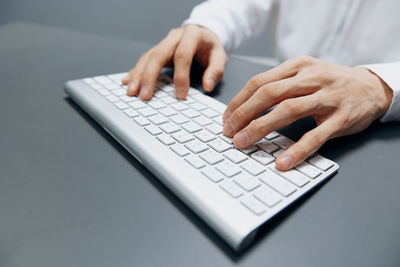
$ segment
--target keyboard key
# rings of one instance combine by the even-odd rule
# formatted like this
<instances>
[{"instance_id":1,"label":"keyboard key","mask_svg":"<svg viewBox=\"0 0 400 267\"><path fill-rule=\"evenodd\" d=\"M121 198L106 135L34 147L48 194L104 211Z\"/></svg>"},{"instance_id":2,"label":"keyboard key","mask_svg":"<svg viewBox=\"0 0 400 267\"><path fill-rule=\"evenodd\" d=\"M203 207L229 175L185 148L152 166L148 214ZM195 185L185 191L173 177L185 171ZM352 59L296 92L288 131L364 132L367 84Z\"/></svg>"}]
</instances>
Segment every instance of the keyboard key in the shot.
<instances>
[{"instance_id":1,"label":"keyboard key","mask_svg":"<svg viewBox=\"0 0 400 267\"><path fill-rule=\"evenodd\" d=\"M202 167L206 166L204 162L196 155L190 155L186 157L185 160L195 168L197 169L204 168Z\"/></svg>"},{"instance_id":2,"label":"keyboard key","mask_svg":"<svg viewBox=\"0 0 400 267\"><path fill-rule=\"evenodd\" d=\"M205 126L211 124L212 122L211 120L203 116L199 116L193 119L193 121L194 121L201 126Z\"/></svg>"},{"instance_id":3,"label":"keyboard key","mask_svg":"<svg viewBox=\"0 0 400 267\"><path fill-rule=\"evenodd\" d=\"M177 99L170 96L164 96L166 97L160 98L161 100L162 101L167 104L169 105L170 104L177 102Z\"/></svg>"},{"instance_id":4,"label":"keyboard key","mask_svg":"<svg viewBox=\"0 0 400 267\"><path fill-rule=\"evenodd\" d=\"M199 91L193 88L189 88L188 95L191 96L198 94L200 94Z\"/></svg>"},{"instance_id":5,"label":"keyboard key","mask_svg":"<svg viewBox=\"0 0 400 267\"><path fill-rule=\"evenodd\" d=\"M208 142L213 140L216 139L216 136L205 130L201 130L203 131L200 131L194 134L194 136L203 142Z\"/></svg>"},{"instance_id":6,"label":"keyboard key","mask_svg":"<svg viewBox=\"0 0 400 267\"><path fill-rule=\"evenodd\" d=\"M143 116L147 117L157 114L157 111L150 107L144 107L146 108L139 109L138 112Z\"/></svg>"},{"instance_id":7,"label":"keyboard key","mask_svg":"<svg viewBox=\"0 0 400 267\"><path fill-rule=\"evenodd\" d=\"M275 158L269 154L262 150L259 150L251 155L251 159L252 158L260 163L264 165L266 165L276 160L275 159Z\"/></svg>"},{"instance_id":8,"label":"keyboard key","mask_svg":"<svg viewBox=\"0 0 400 267\"><path fill-rule=\"evenodd\" d=\"M310 181L308 178L296 170L292 169L287 171L281 171L276 168L275 164L274 164L268 168L272 169L271 170L287 179L289 181L299 187L302 187Z\"/></svg>"},{"instance_id":9,"label":"keyboard key","mask_svg":"<svg viewBox=\"0 0 400 267\"><path fill-rule=\"evenodd\" d=\"M313 165L323 171L325 171L332 167L334 165L333 162L319 155L317 155L315 156L309 160L309 163Z\"/></svg>"},{"instance_id":10,"label":"keyboard key","mask_svg":"<svg viewBox=\"0 0 400 267\"><path fill-rule=\"evenodd\" d=\"M237 185L231 181L226 180L221 182L220 187L221 188L231 196L235 198L237 198L244 194L243 193L242 189Z\"/></svg>"},{"instance_id":11,"label":"keyboard key","mask_svg":"<svg viewBox=\"0 0 400 267\"><path fill-rule=\"evenodd\" d=\"M169 122L165 123L160 126L160 129L164 131L165 133L169 134L174 133L180 131L180 127L177 125L173 123Z\"/></svg>"},{"instance_id":12,"label":"keyboard key","mask_svg":"<svg viewBox=\"0 0 400 267\"><path fill-rule=\"evenodd\" d=\"M146 126L145 128L150 134L155 135L161 134L162 132L157 126L151 125Z\"/></svg>"},{"instance_id":13,"label":"keyboard key","mask_svg":"<svg viewBox=\"0 0 400 267\"><path fill-rule=\"evenodd\" d=\"M233 147L220 139L216 139L207 144L216 151L220 153L221 153Z\"/></svg>"},{"instance_id":14,"label":"keyboard key","mask_svg":"<svg viewBox=\"0 0 400 267\"><path fill-rule=\"evenodd\" d=\"M224 158L218 153L212 150L208 150L200 154L200 158L201 158L209 164L213 165L220 162L224 160Z\"/></svg>"},{"instance_id":15,"label":"keyboard key","mask_svg":"<svg viewBox=\"0 0 400 267\"><path fill-rule=\"evenodd\" d=\"M212 181L212 182L217 183L223 180L224 178L224 177L221 173L217 171L214 168L208 167L201 171L206 177Z\"/></svg>"},{"instance_id":16,"label":"keyboard key","mask_svg":"<svg viewBox=\"0 0 400 267\"><path fill-rule=\"evenodd\" d=\"M192 109L188 109L181 112L184 116L185 116L190 119L194 118L201 115L200 114L199 112Z\"/></svg>"},{"instance_id":17,"label":"keyboard key","mask_svg":"<svg viewBox=\"0 0 400 267\"><path fill-rule=\"evenodd\" d=\"M284 151L285 150L281 149L276 151L272 154L275 158L276 158L280 156Z\"/></svg>"},{"instance_id":18,"label":"keyboard key","mask_svg":"<svg viewBox=\"0 0 400 267\"><path fill-rule=\"evenodd\" d=\"M115 90L120 89L122 88L118 85L114 83L108 83L110 84L105 84L104 87L108 90Z\"/></svg>"},{"instance_id":19,"label":"keyboard key","mask_svg":"<svg viewBox=\"0 0 400 267\"><path fill-rule=\"evenodd\" d=\"M256 143L256 146L264 151L268 153L272 153L278 150L279 148L278 146L271 142L266 140L261 140L260 142Z\"/></svg>"},{"instance_id":20,"label":"keyboard key","mask_svg":"<svg viewBox=\"0 0 400 267\"><path fill-rule=\"evenodd\" d=\"M267 170L267 171L261 174L258 178L263 182L278 192L282 195L286 197L290 195L296 191L296 190L295 186L288 182L283 178L274 172L270 170Z\"/></svg>"},{"instance_id":21,"label":"keyboard key","mask_svg":"<svg viewBox=\"0 0 400 267\"><path fill-rule=\"evenodd\" d=\"M215 123L211 123L213 124L206 126L206 129L215 135L221 134L223 131L223 130L222 126Z\"/></svg>"},{"instance_id":22,"label":"keyboard key","mask_svg":"<svg viewBox=\"0 0 400 267\"><path fill-rule=\"evenodd\" d=\"M176 153L178 155L182 157L183 157L190 154L189 150L187 149L182 145L176 144L178 145L174 145L169 148Z\"/></svg>"},{"instance_id":23,"label":"keyboard key","mask_svg":"<svg viewBox=\"0 0 400 267\"><path fill-rule=\"evenodd\" d=\"M213 121L214 121L218 124L222 126L223 126L223 120L222 115L219 115L215 117L214 116Z\"/></svg>"},{"instance_id":24,"label":"keyboard key","mask_svg":"<svg viewBox=\"0 0 400 267\"><path fill-rule=\"evenodd\" d=\"M280 134L276 132L272 132L265 137L267 140L271 140L279 136Z\"/></svg>"},{"instance_id":25,"label":"keyboard key","mask_svg":"<svg viewBox=\"0 0 400 267\"><path fill-rule=\"evenodd\" d=\"M206 106L199 102L194 102L190 105L191 107L192 108L197 111L199 111L203 110L207 108Z\"/></svg>"},{"instance_id":26,"label":"keyboard key","mask_svg":"<svg viewBox=\"0 0 400 267\"><path fill-rule=\"evenodd\" d=\"M191 104L197 101L194 100L194 99L188 96L187 95L186 99L182 100L180 100L181 102L187 104Z\"/></svg>"},{"instance_id":27,"label":"keyboard key","mask_svg":"<svg viewBox=\"0 0 400 267\"><path fill-rule=\"evenodd\" d=\"M311 165L306 162L304 162L294 168L296 169L309 177L313 179L314 179L319 176L322 172L318 169Z\"/></svg>"},{"instance_id":28,"label":"keyboard key","mask_svg":"<svg viewBox=\"0 0 400 267\"><path fill-rule=\"evenodd\" d=\"M100 95L105 96L112 94L107 90L105 89L101 89L97 91Z\"/></svg>"},{"instance_id":29,"label":"keyboard key","mask_svg":"<svg viewBox=\"0 0 400 267\"><path fill-rule=\"evenodd\" d=\"M132 96L124 95L119 97L123 102L127 102L127 103L135 101L138 101L139 99L138 97Z\"/></svg>"},{"instance_id":30,"label":"keyboard key","mask_svg":"<svg viewBox=\"0 0 400 267\"><path fill-rule=\"evenodd\" d=\"M185 143L189 141L194 140L194 137L190 134L188 134L188 133L184 131L180 131L180 132L175 133L172 135L171 136L180 143Z\"/></svg>"},{"instance_id":31,"label":"keyboard key","mask_svg":"<svg viewBox=\"0 0 400 267\"><path fill-rule=\"evenodd\" d=\"M245 195L247 196L242 197L240 201L243 205L256 215L260 215L264 213L265 212L265 208L264 207L258 200L253 197L249 195Z\"/></svg>"},{"instance_id":32,"label":"keyboard key","mask_svg":"<svg viewBox=\"0 0 400 267\"><path fill-rule=\"evenodd\" d=\"M172 84L170 85L166 85L161 88L162 90L168 93L171 92L175 92L175 88L171 86Z\"/></svg>"},{"instance_id":33,"label":"keyboard key","mask_svg":"<svg viewBox=\"0 0 400 267\"><path fill-rule=\"evenodd\" d=\"M148 105L155 109L158 109L166 107L166 103L165 105L162 101L156 99L152 99L152 100L148 102Z\"/></svg>"},{"instance_id":34,"label":"keyboard key","mask_svg":"<svg viewBox=\"0 0 400 267\"><path fill-rule=\"evenodd\" d=\"M97 76L92 78L94 79L94 80L100 84L104 85L106 84L113 83L112 80L111 80L105 76Z\"/></svg>"},{"instance_id":35,"label":"keyboard key","mask_svg":"<svg viewBox=\"0 0 400 267\"><path fill-rule=\"evenodd\" d=\"M225 141L225 142L229 144L233 144L233 139L225 136L226 135L220 135L219 138L220 138Z\"/></svg>"},{"instance_id":36,"label":"keyboard key","mask_svg":"<svg viewBox=\"0 0 400 267\"><path fill-rule=\"evenodd\" d=\"M242 149L238 149L247 155L257 150L257 147L255 145L251 145L247 147Z\"/></svg>"},{"instance_id":37,"label":"keyboard key","mask_svg":"<svg viewBox=\"0 0 400 267\"><path fill-rule=\"evenodd\" d=\"M119 101L115 102L114 101L114 105L119 109L122 110L124 109L128 109L129 107L126 103Z\"/></svg>"},{"instance_id":38,"label":"keyboard key","mask_svg":"<svg viewBox=\"0 0 400 267\"><path fill-rule=\"evenodd\" d=\"M222 161L222 162L216 165L216 169L226 176L228 177L232 177L240 173L241 171L237 166L227 161Z\"/></svg>"},{"instance_id":39,"label":"keyboard key","mask_svg":"<svg viewBox=\"0 0 400 267\"><path fill-rule=\"evenodd\" d=\"M157 115L154 115L147 118L154 124L159 125L165 123L169 121L167 118L160 114L155 114Z\"/></svg>"},{"instance_id":40,"label":"keyboard key","mask_svg":"<svg viewBox=\"0 0 400 267\"><path fill-rule=\"evenodd\" d=\"M95 83L95 80L91 78L86 78L82 80L84 81L84 82L90 85Z\"/></svg>"},{"instance_id":41,"label":"keyboard key","mask_svg":"<svg viewBox=\"0 0 400 267\"><path fill-rule=\"evenodd\" d=\"M227 158L233 162L237 164L244 161L248 159L248 157L246 155L239 151L235 149L231 149L227 151L226 151L223 155Z\"/></svg>"},{"instance_id":42,"label":"keyboard key","mask_svg":"<svg viewBox=\"0 0 400 267\"><path fill-rule=\"evenodd\" d=\"M255 176L260 174L266 170L266 169L264 166L252 159L248 159L248 160L243 162L241 165L241 167L247 171L249 173Z\"/></svg>"},{"instance_id":43,"label":"keyboard key","mask_svg":"<svg viewBox=\"0 0 400 267\"><path fill-rule=\"evenodd\" d=\"M160 98L167 96L169 95L165 92L161 90L157 90L154 94L155 97Z\"/></svg>"},{"instance_id":44,"label":"keyboard key","mask_svg":"<svg viewBox=\"0 0 400 267\"><path fill-rule=\"evenodd\" d=\"M169 107L164 107L166 108L162 108L158 110L159 112L165 116L169 117L173 115L178 114L176 113L178 112L173 109Z\"/></svg>"},{"instance_id":45,"label":"keyboard key","mask_svg":"<svg viewBox=\"0 0 400 267\"><path fill-rule=\"evenodd\" d=\"M118 90L113 90L112 93L117 96L122 96L126 95L126 90L124 89L116 89Z\"/></svg>"},{"instance_id":46,"label":"keyboard key","mask_svg":"<svg viewBox=\"0 0 400 267\"><path fill-rule=\"evenodd\" d=\"M136 111L132 109L125 109L123 112L128 116L132 118L140 115L139 114L137 111Z\"/></svg>"},{"instance_id":47,"label":"keyboard key","mask_svg":"<svg viewBox=\"0 0 400 267\"><path fill-rule=\"evenodd\" d=\"M197 140L194 140L190 142L185 144L186 147L191 151L196 154L197 154L204 151L208 149L208 146L205 144Z\"/></svg>"},{"instance_id":48,"label":"keyboard key","mask_svg":"<svg viewBox=\"0 0 400 267\"><path fill-rule=\"evenodd\" d=\"M205 109L201 111L200 112L204 115L209 118L213 118L219 115L219 113L209 108L207 109Z\"/></svg>"},{"instance_id":49,"label":"keyboard key","mask_svg":"<svg viewBox=\"0 0 400 267\"><path fill-rule=\"evenodd\" d=\"M170 105L170 106L175 109L175 110L180 111L187 109L188 109L188 106L185 104L181 102L177 102Z\"/></svg>"},{"instance_id":50,"label":"keyboard key","mask_svg":"<svg viewBox=\"0 0 400 267\"><path fill-rule=\"evenodd\" d=\"M193 122L187 122L189 123L182 124L182 128L186 130L186 131L190 133L194 133L201 130L202 128L198 125Z\"/></svg>"},{"instance_id":51,"label":"keyboard key","mask_svg":"<svg viewBox=\"0 0 400 267\"><path fill-rule=\"evenodd\" d=\"M180 114L177 114L170 117L170 118L174 123L178 124L182 124L189 121L187 118Z\"/></svg>"},{"instance_id":52,"label":"keyboard key","mask_svg":"<svg viewBox=\"0 0 400 267\"><path fill-rule=\"evenodd\" d=\"M266 186L261 186L254 191L254 197L256 198L266 205L270 207L272 207L279 203L282 199L282 197L277 193L268 187Z\"/></svg>"},{"instance_id":53,"label":"keyboard key","mask_svg":"<svg viewBox=\"0 0 400 267\"><path fill-rule=\"evenodd\" d=\"M99 90L104 89L103 86L100 85L96 83L94 83L90 85L92 88L98 91Z\"/></svg>"},{"instance_id":54,"label":"keyboard key","mask_svg":"<svg viewBox=\"0 0 400 267\"><path fill-rule=\"evenodd\" d=\"M138 117L140 116L136 117L135 116L134 121L137 123L141 126L145 126L151 123L150 122L148 119L147 119L143 117Z\"/></svg>"},{"instance_id":55,"label":"keyboard key","mask_svg":"<svg viewBox=\"0 0 400 267\"><path fill-rule=\"evenodd\" d=\"M257 179L251 176L246 173L243 172L234 177L234 182L236 183L245 190L249 192L255 189L261 185L260 181Z\"/></svg>"},{"instance_id":56,"label":"keyboard key","mask_svg":"<svg viewBox=\"0 0 400 267\"><path fill-rule=\"evenodd\" d=\"M134 109L139 109L147 107L147 104L141 101L133 101L135 102L130 102L129 105L130 106Z\"/></svg>"},{"instance_id":57,"label":"keyboard key","mask_svg":"<svg viewBox=\"0 0 400 267\"><path fill-rule=\"evenodd\" d=\"M174 139L173 139L168 135L163 134L156 137L156 138L165 145L169 146L170 145L174 144L175 143Z\"/></svg>"},{"instance_id":58,"label":"keyboard key","mask_svg":"<svg viewBox=\"0 0 400 267\"><path fill-rule=\"evenodd\" d=\"M110 95L106 97L107 100L113 103L116 102L120 101L119 100L119 98L114 95Z\"/></svg>"},{"instance_id":59,"label":"keyboard key","mask_svg":"<svg viewBox=\"0 0 400 267\"><path fill-rule=\"evenodd\" d=\"M280 136L276 137L273 141L273 143L274 143L284 149L286 149L290 147L294 142L290 139L286 137L282 136Z\"/></svg>"}]
</instances>

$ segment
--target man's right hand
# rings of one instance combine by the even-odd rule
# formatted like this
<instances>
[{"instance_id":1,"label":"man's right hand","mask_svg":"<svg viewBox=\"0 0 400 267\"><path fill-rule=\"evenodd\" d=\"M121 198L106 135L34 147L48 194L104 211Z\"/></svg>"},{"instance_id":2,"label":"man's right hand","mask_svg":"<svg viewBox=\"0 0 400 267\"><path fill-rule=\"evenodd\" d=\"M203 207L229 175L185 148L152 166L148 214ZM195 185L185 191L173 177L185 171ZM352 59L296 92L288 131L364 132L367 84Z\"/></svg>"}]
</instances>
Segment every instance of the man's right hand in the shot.
<instances>
[{"instance_id":1,"label":"man's right hand","mask_svg":"<svg viewBox=\"0 0 400 267\"><path fill-rule=\"evenodd\" d=\"M176 90L176 94L179 99L185 99L187 95L190 84L190 77L189 79L191 65L194 57L205 69L206 67L202 80L203 87L208 92L212 91L216 85L222 78L227 60L227 55L222 44L216 35L208 29L194 25L186 25L185 27L171 30L166 37L155 46L141 56L135 67L129 71L128 76L123 79L122 83L128 86L127 95L139 95L142 100L148 100L152 97L157 80L158 75L163 67L174 66L174 82Z\"/></svg>"}]
</instances>

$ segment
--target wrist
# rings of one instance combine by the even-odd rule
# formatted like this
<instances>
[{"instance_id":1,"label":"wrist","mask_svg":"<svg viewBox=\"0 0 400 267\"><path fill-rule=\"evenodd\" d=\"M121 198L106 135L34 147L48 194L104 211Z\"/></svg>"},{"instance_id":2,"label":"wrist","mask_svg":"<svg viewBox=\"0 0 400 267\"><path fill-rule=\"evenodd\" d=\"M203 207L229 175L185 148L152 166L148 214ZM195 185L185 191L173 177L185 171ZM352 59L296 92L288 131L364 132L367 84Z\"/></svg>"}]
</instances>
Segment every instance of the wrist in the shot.
<instances>
[{"instance_id":1,"label":"wrist","mask_svg":"<svg viewBox=\"0 0 400 267\"><path fill-rule=\"evenodd\" d=\"M390 107L391 104L393 99L393 89L383 80L376 74L374 72L367 68L363 67L359 67L357 68L361 69L367 73L370 79L372 87L377 93L377 99L376 97L378 110L377 111L377 118L381 117L386 114L386 113Z\"/></svg>"}]
</instances>

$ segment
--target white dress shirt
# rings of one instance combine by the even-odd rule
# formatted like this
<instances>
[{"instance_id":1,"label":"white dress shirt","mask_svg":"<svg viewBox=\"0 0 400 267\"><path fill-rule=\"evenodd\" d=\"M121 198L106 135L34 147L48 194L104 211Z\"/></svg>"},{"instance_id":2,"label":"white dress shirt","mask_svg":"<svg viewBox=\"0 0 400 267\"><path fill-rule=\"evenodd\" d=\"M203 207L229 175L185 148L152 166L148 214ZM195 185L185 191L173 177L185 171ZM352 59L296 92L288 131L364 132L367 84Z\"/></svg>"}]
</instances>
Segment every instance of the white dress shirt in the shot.
<instances>
[{"instance_id":1,"label":"white dress shirt","mask_svg":"<svg viewBox=\"0 0 400 267\"><path fill-rule=\"evenodd\" d=\"M385 121L400 120L400 0L394 0L267 0L208 0L195 7L184 24L194 24L209 28L219 37L227 52L234 50L262 33L263 29L273 14L277 16L274 38L274 56L281 61L300 55L305 54L334 63L350 66L364 65L376 74L390 86L394 93L392 103L388 111L380 120ZM271 14L271 10L278 13Z\"/></svg>"}]
</instances>

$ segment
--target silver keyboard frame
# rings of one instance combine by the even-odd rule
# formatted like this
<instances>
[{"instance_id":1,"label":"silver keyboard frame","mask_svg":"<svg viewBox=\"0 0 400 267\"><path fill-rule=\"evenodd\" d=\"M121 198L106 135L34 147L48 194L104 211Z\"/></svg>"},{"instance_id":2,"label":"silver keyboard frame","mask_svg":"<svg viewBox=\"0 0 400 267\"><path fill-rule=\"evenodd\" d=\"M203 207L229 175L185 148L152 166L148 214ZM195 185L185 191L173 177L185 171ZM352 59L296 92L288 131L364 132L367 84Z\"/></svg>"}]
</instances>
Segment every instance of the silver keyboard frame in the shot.
<instances>
[{"instance_id":1,"label":"silver keyboard frame","mask_svg":"<svg viewBox=\"0 0 400 267\"><path fill-rule=\"evenodd\" d=\"M326 179L336 173L339 167L336 163L327 171L307 184L285 199L285 203L280 204L273 207L263 214L258 216L245 208L237 201L224 192L214 183L207 179L199 170L195 169L172 151L166 146L157 141L155 137L148 133L143 127L138 125L106 99L99 94L82 80L73 80L66 83L64 88L66 93L128 151L200 217L235 250L239 251L245 248L253 241L260 226ZM226 107L223 103L203 94L198 94L195 99L222 113Z\"/></svg>"}]
</instances>

